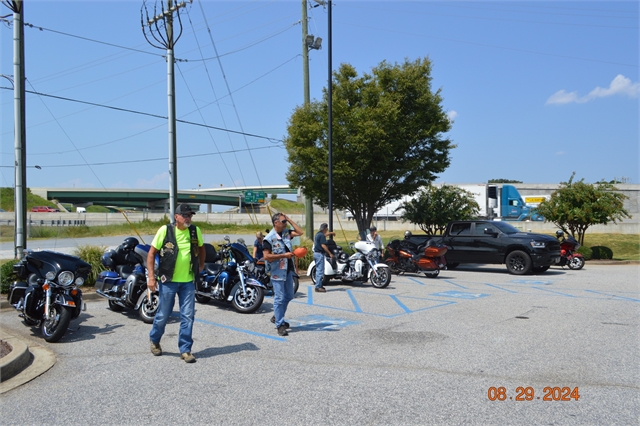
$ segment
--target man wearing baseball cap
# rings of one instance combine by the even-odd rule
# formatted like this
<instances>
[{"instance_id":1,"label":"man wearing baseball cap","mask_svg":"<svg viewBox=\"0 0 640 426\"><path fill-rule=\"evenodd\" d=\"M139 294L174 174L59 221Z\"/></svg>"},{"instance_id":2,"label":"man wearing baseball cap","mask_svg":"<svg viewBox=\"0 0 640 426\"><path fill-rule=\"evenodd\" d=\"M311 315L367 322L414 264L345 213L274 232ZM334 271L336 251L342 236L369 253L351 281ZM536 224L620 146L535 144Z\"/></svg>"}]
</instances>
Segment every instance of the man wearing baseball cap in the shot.
<instances>
[{"instance_id":1,"label":"man wearing baseball cap","mask_svg":"<svg viewBox=\"0 0 640 426\"><path fill-rule=\"evenodd\" d=\"M180 311L180 326L178 338L178 345L182 360L190 364L197 361L190 351L193 343L192 332L195 308L195 287L194 280L204 268L205 252L203 237L200 229L191 223L192 217L195 213L188 204L180 204L177 208L174 215L174 223L162 226L157 232L151 244L147 260L147 269L148 273L147 284L148 289L153 292L158 284L156 277L160 280L159 287L159 305L150 334L151 353L156 356L162 355L160 340L164 333L167 322L172 312L177 293ZM161 261L157 273L154 273L155 257L157 252Z\"/></svg>"}]
</instances>

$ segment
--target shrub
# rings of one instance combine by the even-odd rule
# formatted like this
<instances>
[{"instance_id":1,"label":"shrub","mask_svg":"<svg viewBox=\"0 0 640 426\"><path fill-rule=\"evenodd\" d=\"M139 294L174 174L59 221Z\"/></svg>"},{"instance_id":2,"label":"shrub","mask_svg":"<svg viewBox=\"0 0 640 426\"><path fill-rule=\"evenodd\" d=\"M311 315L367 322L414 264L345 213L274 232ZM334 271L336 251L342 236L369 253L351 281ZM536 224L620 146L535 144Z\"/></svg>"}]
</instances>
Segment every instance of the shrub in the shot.
<instances>
[{"instance_id":1,"label":"shrub","mask_svg":"<svg viewBox=\"0 0 640 426\"><path fill-rule=\"evenodd\" d=\"M84 245L86 246L81 246L74 250L73 254L91 265L92 270L84 285L90 286L94 286L99 273L107 269L102 265L101 258L107 248L104 246L100 246Z\"/></svg>"},{"instance_id":2,"label":"shrub","mask_svg":"<svg viewBox=\"0 0 640 426\"><path fill-rule=\"evenodd\" d=\"M592 248L591 246L592 254L592 259L613 259L613 254L612 250L608 247L604 246L593 246Z\"/></svg>"},{"instance_id":3,"label":"shrub","mask_svg":"<svg viewBox=\"0 0 640 426\"><path fill-rule=\"evenodd\" d=\"M16 260L10 260L0 265L0 293L4 294L9 292L10 285L16 280L16 276L13 273L13 266L20 261Z\"/></svg>"},{"instance_id":4,"label":"shrub","mask_svg":"<svg viewBox=\"0 0 640 426\"><path fill-rule=\"evenodd\" d=\"M586 262L587 261L592 259L592 252L591 248L585 246L581 246L577 251L577 253L579 253L583 255Z\"/></svg>"}]
</instances>

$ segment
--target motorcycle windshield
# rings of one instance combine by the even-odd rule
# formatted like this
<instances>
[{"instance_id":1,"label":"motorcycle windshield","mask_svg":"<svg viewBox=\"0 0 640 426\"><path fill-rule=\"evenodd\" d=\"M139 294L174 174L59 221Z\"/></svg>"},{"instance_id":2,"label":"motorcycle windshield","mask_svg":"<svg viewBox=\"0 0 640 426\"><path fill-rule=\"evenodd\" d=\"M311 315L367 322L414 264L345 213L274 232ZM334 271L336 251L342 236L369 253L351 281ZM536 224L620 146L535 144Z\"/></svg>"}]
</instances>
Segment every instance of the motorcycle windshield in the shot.
<instances>
[{"instance_id":1,"label":"motorcycle windshield","mask_svg":"<svg viewBox=\"0 0 640 426\"><path fill-rule=\"evenodd\" d=\"M247 249L244 245L237 243L232 243L230 246L234 259L239 263L244 262L246 259L254 263L255 263L255 259L250 255Z\"/></svg>"},{"instance_id":2,"label":"motorcycle windshield","mask_svg":"<svg viewBox=\"0 0 640 426\"><path fill-rule=\"evenodd\" d=\"M70 271L74 272L76 276L81 276L86 278L91 271L91 265L85 262L78 257L62 253L50 251L31 252L27 257L27 261L36 267L43 278L47 272L53 272L57 275L61 271Z\"/></svg>"}]
</instances>

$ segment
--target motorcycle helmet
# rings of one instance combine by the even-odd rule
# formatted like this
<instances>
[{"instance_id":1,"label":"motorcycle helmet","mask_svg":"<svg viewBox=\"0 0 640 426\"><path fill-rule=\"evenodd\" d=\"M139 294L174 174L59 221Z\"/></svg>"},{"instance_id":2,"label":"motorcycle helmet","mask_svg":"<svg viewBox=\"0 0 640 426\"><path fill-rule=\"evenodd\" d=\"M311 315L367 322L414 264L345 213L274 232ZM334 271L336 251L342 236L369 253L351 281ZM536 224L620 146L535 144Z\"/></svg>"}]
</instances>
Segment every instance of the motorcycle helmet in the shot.
<instances>
[{"instance_id":1,"label":"motorcycle helmet","mask_svg":"<svg viewBox=\"0 0 640 426\"><path fill-rule=\"evenodd\" d=\"M139 244L139 241L134 237L129 237L125 239L122 245L125 249L132 250Z\"/></svg>"},{"instance_id":2,"label":"motorcycle helmet","mask_svg":"<svg viewBox=\"0 0 640 426\"><path fill-rule=\"evenodd\" d=\"M561 230L557 230L556 233L556 237L558 238L562 238L564 236L564 232Z\"/></svg>"},{"instance_id":3,"label":"motorcycle helmet","mask_svg":"<svg viewBox=\"0 0 640 426\"><path fill-rule=\"evenodd\" d=\"M404 235L404 239L407 240L411 238L412 236L412 235L411 231L405 231Z\"/></svg>"},{"instance_id":4,"label":"motorcycle helmet","mask_svg":"<svg viewBox=\"0 0 640 426\"><path fill-rule=\"evenodd\" d=\"M101 262L104 266L108 268L113 269L115 268L115 263L113 259L114 254L115 256L115 251L113 250L108 250L103 254L101 258Z\"/></svg>"}]
</instances>

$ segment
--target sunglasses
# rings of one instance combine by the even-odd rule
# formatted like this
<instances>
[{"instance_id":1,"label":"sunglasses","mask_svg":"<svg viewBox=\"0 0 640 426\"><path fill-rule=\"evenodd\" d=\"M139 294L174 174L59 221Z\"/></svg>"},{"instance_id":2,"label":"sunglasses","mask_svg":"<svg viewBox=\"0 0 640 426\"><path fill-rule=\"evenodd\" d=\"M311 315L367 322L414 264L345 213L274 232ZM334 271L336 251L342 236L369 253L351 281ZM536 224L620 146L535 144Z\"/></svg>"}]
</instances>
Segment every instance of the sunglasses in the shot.
<instances>
[{"instance_id":1,"label":"sunglasses","mask_svg":"<svg viewBox=\"0 0 640 426\"><path fill-rule=\"evenodd\" d=\"M183 213L185 214L180 214L180 216L182 216L184 218L190 218L194 215L191 213Z\"/></svg>"},{"instance_id":2,"label":"sunglasses","mask_svg":"<svg viewBox=\"0 0 640 426\"><path fill-rule=\"evenodd\" d=\"M281 224L286 224L287 222L286 218L285 220L280 220L279 222L283 223Z\"/></svg>"}]
</instances>

